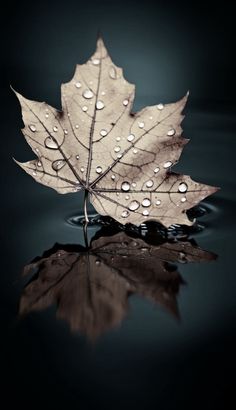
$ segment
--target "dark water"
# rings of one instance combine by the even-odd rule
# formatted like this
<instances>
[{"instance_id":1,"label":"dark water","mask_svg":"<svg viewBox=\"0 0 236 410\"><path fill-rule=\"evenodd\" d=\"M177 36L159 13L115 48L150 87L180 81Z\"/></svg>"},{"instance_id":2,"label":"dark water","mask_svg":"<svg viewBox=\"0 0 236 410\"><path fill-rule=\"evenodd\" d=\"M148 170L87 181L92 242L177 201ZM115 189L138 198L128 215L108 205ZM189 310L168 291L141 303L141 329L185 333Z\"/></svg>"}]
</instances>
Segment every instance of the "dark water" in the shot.
<instances>
[{"instance_id":1,"label":"dark water","mask_svg":"<svg viewBox=\"0 0 236 410\"><path fill-rule=\"evenodd\" d=\"M2 243L1 294L1 317L2 329L1 344L3 385L9 404L13 400L29 408L49 405L53 408L88 408L89 404L97 408L120 408L126 406L154 407L162 409L191 408L224 408L233 393L234 381L231 373L235 366L235 315L236 311L235 248L235 178L232 172L235 144L235 119L232 108L222 112L221 107L217 107L213 110L199 111L190 109L184 123L185 135L191 139L176 169L189 173L197 180L222 187L219 192L201 204L204 215L198 218L200 230L189 234L202 249L218 254L217 260L188 263L181 263L169 253L171 264L166 268L170 275L178 269L182 280L173 286L161 281L146 283L144 292L133 291L130 287L130 279L141 282L139 262L124 267L129 279L110 279L115 271L106 271L100 260L93 260L93 269L102 268L105 279L105 287L112 295L107 302L95 302L94 317L87 311L82 296L78 295L79 303L71 303L75 283L69 280L69 290L63 289L40 306L40 300L37 307L43 309L22 316L18 316L19 302L27 279L21 277L22 268L33 259L59 243L58 248L71 252L80 252L84 243L82 227L71 224L71 218L82 212L82 196L78 194L61 196L46 188L37 184L14 164L9 155L18 151L17 159L30 158L30 152L25 150L24 142L20 141L18 124L4 124L10 137L4 146L6 157L7 181L3 188L2 204L4 208L1 219L3 239ZM41 285L54 284L55 280L49 269ZM88 229L89 240L94 237L101 227L95 224ZM97 337L89 337L94 327L100 327ZM116 298L114 287L118 280L121 284ZM112 228L105 234L108 238L117 232ZM100 288L95 286L92 290L94 299ZM164 293L170 300L164 303L160 296ZM148 297L150 291L153 296L157 291L159 299ZM83 316L82 323L76 324L76 318ZM118 319L113 321L113 311L117 311ZM164 242L159 237L154 246ZM101 273L95 272L95 283ZM177 308L181 320L175 318ZM16 148L19 140L22 148ZM78 275L83 267L79 264ZM147 260L146 270L150 273Z\"/></svg>"}]
</instances>

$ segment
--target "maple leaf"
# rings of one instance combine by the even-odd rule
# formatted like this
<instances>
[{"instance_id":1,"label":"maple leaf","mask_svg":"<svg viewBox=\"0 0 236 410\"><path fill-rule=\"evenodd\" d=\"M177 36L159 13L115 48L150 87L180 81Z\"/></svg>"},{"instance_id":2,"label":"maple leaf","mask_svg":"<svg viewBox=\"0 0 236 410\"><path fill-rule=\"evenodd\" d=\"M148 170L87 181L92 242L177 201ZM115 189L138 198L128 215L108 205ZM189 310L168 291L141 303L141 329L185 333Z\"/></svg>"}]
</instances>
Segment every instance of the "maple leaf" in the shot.
<instances>
[{"instance_id":1,"label":"maple leaf","mask_svg":"<svg viewBox=\"0 0 236 410\"><path fill-rule=\"evenodd\" d=\"M27 141L37 156L37 159L23 163L15 161L38 182L55 189L59 193L63 194L83 190L90 196L90 201L100 215L109 215L122 224L129 223L137 225L147 220L157 220L167 227L174 223L192 225L186 214L187 210L209 195L215 192L218 188L195 182L188 176L171 172L171 167L177 163L182 151L188 140L182 137L181 123L183 118L182 112L186 103L187 95L176 103L149 106L136 113L131 112L134 96L135 86L124 79L122 69L113 63L100 37L95 52L86 64L77 65L72 81L61 85L62 111L58 111L44 102L37 102L29 100L17 93L22 109L22 114L25 127L22 131Z\"/></svg>"},{"instance_id":2,"label":"maple leaf","mask_svg":"<svg viewBox=\"0 0 236 410\"><path fill-rule=\"evenodd\" d=\"M56 245L42 256L25 266L23 273L27 275L34 271L34 276L24 290L20 302L20 314L26 314L32 311L39 311L57 303L57 317L66 320L70 325L72 331L80 331L93 340L107 330L121 323L128 310L128 297L132 294L138 294L165 308L169 313L178 318L179 316L177 300L177 296L180 286L184 282L173 262L187 263L214 260L217 255L203 250L191 241L167 242L155 244L149 244L139 237L131 238L124 232L119 232L113 236L101 237L93 240L89 249L76 245Z\"/></svg>"}]
</instances>

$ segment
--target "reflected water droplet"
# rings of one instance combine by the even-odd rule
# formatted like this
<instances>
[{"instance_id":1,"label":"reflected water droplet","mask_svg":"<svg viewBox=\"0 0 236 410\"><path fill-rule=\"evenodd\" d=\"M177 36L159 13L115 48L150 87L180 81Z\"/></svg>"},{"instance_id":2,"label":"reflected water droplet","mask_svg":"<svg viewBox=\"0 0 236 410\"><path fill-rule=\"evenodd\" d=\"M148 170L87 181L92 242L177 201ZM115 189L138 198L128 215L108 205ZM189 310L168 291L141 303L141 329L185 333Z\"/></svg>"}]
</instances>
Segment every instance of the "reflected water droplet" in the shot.
<instances>
[{"instance_id":1,"label":"reflected water droplet","mask_svg":"<svg viewBox=\"0 0 236 410\"><path fill-rule=\"evenodd\" d=\"M184 193L186 192L188 187L187 188L187 184L183 183L180 183L178 189L179 192Z\"/></svg>"},{"instance_id":2,"label":"reflected water droplet","mask_svg":"<svg viewBox=\"0 0 236 410\"><path fill-rule=\"evenodd\" d=\"M117 74L116 70L114 66L111 66L109 70L109 74L110 78L115 79L117 78Z\"/></svg>"},{"instance_id":3,"label":"reflected water droplet","mask_svg":"<svg viewBox=\"0 0 236 410\"><path fill-rule=\"evenodd\" d=\"M84 91L82 95L83 95L84 98L89 99L93 98L94 94L93 93L90 89L88 89Z\"/></svg>"},{"instance_id":4,"label":"reflected water droplet","mask_svg":"<svg viewBox=\"0 0 236 410\"><path fill-rule=\"evenodd\" d=\"M30 125L29 127L32 132L35 132L36 131L36 127L34 125Z\"/></svg>"},{"instance_id":5,"label":"reflected water droplet","mask_svg":"<svg viewBox=\"0 0 236 410\"><path fill-rule=\"evenodd\" d=\"M64 167L66 163L66 161L64 160L57 160L53 162L52 165L53 170L57 171Z\"/></svg>"},{"instance_id":6,"label":"reflected water droplet","mask_svg":"<svg viewBox=\"0 0 236 410\"><path fill-rule=\"evenodd\" d=\"M101 166L97 166L96 169L96 173L100 174L102 171L102 167Z\"/></svg>"},{"instance_id":7,"label":"reflected water droplet","mask_svg":"<svg viewBox=\"0 0 236 410\"><path fill-rule=\"evenodd\" d=\"M47 137L45 140L45 146L50 149L58 149L58 145L57 142L50 137Z\"/></svg>"},{"instance_id":8,"label":"reflected water droplet","mask_svg":"<svg viewBox=\"0 0 236 410\"><path fill-rule=\"evenodd\" d=\"M135 211L136 210L140 207L140 203L137 201L136 200L132 201L129 205L129 209L132 211Z\"/></svg>"},{"instance_id":9,"label":"reflected water droplet","mask_svg":"<svg viewBox=\"0 0 236 410\"><path fill-rule=\"evenodd\" d=\"M149 207L151 205L151 201L147 198L145 198L142 202L142 206L145 207Z\"/></svg>"},{"instance_id":10,"label":"reflected water droplet","mask_svg":"<svg viewBox=\"0 0 236 410\"><path fill-rule=\"evenodd\" d=\"M152 180L148 180L146 183L146 187L151 188L153 185L154 184Z\"/></svg>"},{"instance_id":11,"label":"reflected water droplet","mask_svg":"<svg viewBox=\"0 0 236 410\"><path fill-rule=\"evenodd\" d=\"M121 189L124 191L129 191L130 189L130 184L126 181L124 181L121 186Z\"/></svg>"},{"instance_id":12,"label":"reflected water droplet","mask_svg":"<svg viewBox=\"0 0 236 410\"><path fill-rule=\"evenodd\" d=\"M161 102L160 104L157 105L157 109L159 110L163 110L164 106Z\"/></svg>"}]
</instances>

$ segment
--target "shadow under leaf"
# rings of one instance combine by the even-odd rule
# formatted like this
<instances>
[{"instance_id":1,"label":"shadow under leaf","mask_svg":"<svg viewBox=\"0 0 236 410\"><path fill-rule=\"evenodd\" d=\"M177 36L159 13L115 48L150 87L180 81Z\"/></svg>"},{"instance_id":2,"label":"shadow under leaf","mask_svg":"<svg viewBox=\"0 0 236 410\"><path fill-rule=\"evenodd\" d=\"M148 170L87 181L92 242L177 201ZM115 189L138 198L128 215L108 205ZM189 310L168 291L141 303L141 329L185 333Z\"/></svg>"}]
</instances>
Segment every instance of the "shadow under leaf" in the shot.
<instances>
[{"instance_id":1,"label":"shadow under leaf","mask_svg":"<svg viewBox=\"0 0 236 410\"><path fill-rule=\"evenodd\" d=\"M72 331L79 331L91 340L95 340L107 330L118 326L126 316L129 306L128 300L130 295L137 294L147 298L155 304L159 304L175 317L179 318L177 299L179 288L184 282L175 263L203 262L216 259L216 254L200 249L193 240L175 241L165 241L161 239L153 241L151 237L146 240L137 236L132 237L123 231L110 236L105 236L102 229L92 240L89 248L87 249L79 245L62 245L58 244L24 267L23 275L34 274L21 295L19 311L21 315L34 311L40 311L56 303L57 309L57 317L68 322Z\"/></svg>"}]
</instances>

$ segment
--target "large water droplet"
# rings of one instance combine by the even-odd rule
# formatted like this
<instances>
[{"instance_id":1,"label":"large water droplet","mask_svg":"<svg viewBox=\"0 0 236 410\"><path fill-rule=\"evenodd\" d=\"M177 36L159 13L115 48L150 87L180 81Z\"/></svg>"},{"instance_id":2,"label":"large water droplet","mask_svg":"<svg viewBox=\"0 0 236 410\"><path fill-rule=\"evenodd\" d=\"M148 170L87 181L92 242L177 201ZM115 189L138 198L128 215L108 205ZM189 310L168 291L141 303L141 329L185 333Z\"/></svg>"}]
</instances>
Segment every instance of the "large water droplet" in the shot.
<instances>
[{"instance_id":1,"label":"large water droplet","mask_svg":"<svg viewBox=\"0 0 236 410\"><path fill-rule=\"evenodd\" d=\"M126 181L124 181L121 186L121 189L124 191L129 191L130 189L130 184Z\"/></svg>"},{"instance_id":2,"label":"large water droplet","mask_svg":"<svg viewBox=\"0 0 236 410\"><path fill-rule=\"evenodd\" d=\"M97 166L96 171L96 173L100 174L102 171L102 167L101 166Z\"/></svg>"},{"instance_id":3,"label":"large water droplet","mask_svg":"<svg viewBox=\"0 0 236 410\"><path fill-rule=\"evenodd\" d=\"M139 122L138 124L139 128L143 128L145 124L143 123L145 122Z\"/></svg>"},{"instance_id":4,"label":"large water droplet","mask_svg":"<svg viewBox=\"0 0 236 410\"><path fill-rule=\"evenodd\" d=\"M117 74L116 70L114 66L111 66L109 70L109 74L110 78L115 79L117 78Z\"/></svg>"},{"instance_id":5,"label":"large water droplet","mask_svg":"<svg viewBox=\"0 0 236 410\"><path fill-rule=\"evenodd\" d=\"M142 202L142 206L145 207L149 207L151 205L151 201L147 198L145 198Z\"/></svg>"},{"instance_id":6,"label":"large water droplet","mask_svg":"<svg viewBox=\"0 0 236 410\"><path fill-rule=\"evenodd\" d=\"M57 160L52 163L52 168L56 171L57 171L64 167L66 163L66 161L64 160Z\"/></svg>"},{"instance_id":7,"label":"large water droplet","mask_svg":"<svg viewBox=\"0 0 236 410\"><path fill-rule=\"evenodd\" d=\"M157 109L159 110L163 110L164 106L161 102L160 104L157 105Z\"/></svg>"},{"instance_id":8,"label":"large water droplet","mask_svg":"<svg viewBox=\"0 0 236 410\"><path fill-rule=\"evenodd\" d=\"M127 138L128 141L131 142L134 140L135 136L132 134L130 134Z\"/></svg>"},{"instance_id":9,"label":"large water droplet","mask_svg":"<svg viewBox=\"0 0 236 410\"><path fill-rule=\"evenodd\" d=\"M136 200L132 201L129 205L129 209L132 211L135 211L136 210L140 207L140 203L137 201Z\"/></svg>"},{"instance_id":10,"label":"large water droplet","mask_svg":"<svg viewBox=\"0 0 236 410\"><path fill-rule=\"evenodd\" d=\"M103 101L99 100L98 100L96 104L96 108L99 110L103 109L104 108L104 104Z\"/></svg>"},{"instance_id":11,"label":"large water droplet","mask_svg":"<svg viewBox=\"0 0 236 410\"><path fill-rule=\"evenodd\" d=\"M124 210L121 215L123 218L127 218L129 216L129 212L126 210Z\"/></svg>"},{"instance_id":12,"label":"large water droplet","mask_svg":"<svg viewBox=\"0 0 236 410\"><path fill-rule=\"evenodd\" d=\"M54 126L53 129L54 132L57 132L58 131L58 127L56 126Z\"/></svg>"},{"instance_id":13,"label":"large water droplet","mask_svg":"<svg viewBox=\"0 0 236 410\"><path fill-rule=\"evenodd\" d=\"M82 111L86 112L88 109L88 107L87 106L83 106L82 109Z\"/></svg>"},{"instance_id":14,"label":"large water droplet","mask_svg":"<svg viewBox=\"0 0 236 410\"><path fill-rule=\"evenodd\" d=\"M83 97L87 99L89 99L93 98L94 95L93 92L89 89L85 90L83 93Z\"/></svg>"},{"instance_id":15,"label":"large water droplet","mask_svg":"<svg viewBox=\"0 0 236 410\"><path fill-rule=\"evenodd\" d=\"M172 166L172 162L170 161L166 161L168 162L164 163L163 167L166 168L168 168Z\"/></svg>"},{"instance_id":16,"label":"large water droplet","mask_svg":"<svg viewBox=\"0 0 236 410\"><path fill-rule=\"evenodd\" d=\"M119 152L121 148L119 147L121 146L116 146L114 149L115 152Z\"/></svg>"},{"instance_id":17,"label":"large water droplet","mask_svg":"<svg viewBox=\"0 0 236 410\"><path fill-rule=\"evenodd\" d=\"M32 132L35 132L36 131L36 127L34 125L30 125L29 127Z\"/></svg>"},{"instance_id":18,"label":"large water droplet","mask_svg":"<svg viewBox=\"0 0 236 410\"><path fill-rule=\"evenodd\" d=\"M154 184L152 180L148 180L146 183L146 187L151 188L153 185Z\"/></svg>"},{"instance_id":19,"label":"large water droplet","mask_svg":"<svg viewBox=\"0 0 236 410\"><path fill-rule=\"evenodd\" d=\"M168 136L173 136L175 133L175 129L170 129L167 133Z\"/></svg>"},{"instance_id":20,"label":"large water droplet","mask_svg":"<svg viewBox=\"0 0 236 410\"><path fill-rule=\"evenodd\" d=\"M100 132L100 135L104 137L105 136L107 135L107 131L104 129L103 128Z\"/></svg>"},{"instance_id":21,"label":"large water droplet","mask_svg":"<svg viewBox=\"0 0 236 410\"><path fill-rule=\"evenodd\" d=\"M182 182L182 184L181 182L178 188L179 192L184 193L186 192L188 187L187 188L187 184L186 184Z\"/></svg>"},{"instance_id":22,"label":"large water droplet","mask_svg":"<svg viewBox=\"0 0 236 410\"><path fill-rule=\"evenodd\" d=\"M99 65L100 64L100 60L98 58L94 58L92 61L93 64L95 65Z\"/></svg>"},{"instance_id":23,"label":"large water droplet","mask_svg":"<svg viewBox=\"0 0 236 410\"><path fill-rule=\"evenodd\" d=\"M45 140L45 145L47 148L54 149L58 149L58 145L57 142L50 137L47 137Z\"/></svg>"},{"instance_id":24,"label":"large water droplet","mask_svg":"<svg viewBox=\"0 0 236 410\"><path fill-rule=\"evenodd\" d=\"M123 99L123 105L126 106L127 106L129 102L126 98L124 101Z\"/></svg>"},{"instance_id":25,"label":"large water droplet","mask_svg":"<svg viewBox=\"0 0 236 410\"><path fill-rule=\"evenodd\" d=\"M81 88L81 83L79 81L75 83L76 88Z\"/></svg>"},{"instance_id":26,"label":"large water droplet","mask_svg":"<svg viewBox=\"0 0 236 410\"><path fill-rule=\"evenodd\" d=\"M161 203L160 199L159 201L158 199L156 202L156 205L160 205Z\"/></svg>"},{"instance_id":27,"label":"large water droplet","mask_svg":"<svg viewBox=\"0 0 236 410\"><path fill-rule=\"evenodd\" d=\"M148 210L145 210L141 213L145 216L148 216L149 214Z\"/></svg>"}]
</instances>

